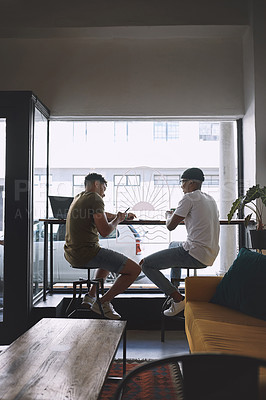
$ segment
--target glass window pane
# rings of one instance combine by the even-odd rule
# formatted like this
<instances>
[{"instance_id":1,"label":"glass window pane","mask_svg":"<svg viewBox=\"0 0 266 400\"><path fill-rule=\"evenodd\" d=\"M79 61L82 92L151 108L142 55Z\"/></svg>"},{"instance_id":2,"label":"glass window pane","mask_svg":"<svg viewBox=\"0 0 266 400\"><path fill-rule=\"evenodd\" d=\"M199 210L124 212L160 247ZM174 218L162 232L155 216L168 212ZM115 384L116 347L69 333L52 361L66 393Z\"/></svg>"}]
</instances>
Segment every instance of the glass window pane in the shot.
<instances>
[{"instance_id":1,"label":"glass window pane","mask_svg":"<svg viewBox=\"0 0 266 400\"><path fill-rule=\"evenodd\" d=\"M44 255L44 229L43 222L38 221L41 218L46 218L47 186L47 119L35 108L34 133L34 163L33 168L34 178L33 201L33 277L33 297L34 297L43 290L43 277Z\"/></svg>"},{"instance_id":2,"label":"glass window pane","mask_svg":"<svg viewBox=\"0 0 266 400\"><path fill-rule=\"evenodd\" d=\"M6 122L4 119L0 119L0 321L3 321L3 312L4 280L4 220L5 208L4 210L5 196L5 179L6 161L5 163L6 157Z\"/></svg>"}]
</instances>

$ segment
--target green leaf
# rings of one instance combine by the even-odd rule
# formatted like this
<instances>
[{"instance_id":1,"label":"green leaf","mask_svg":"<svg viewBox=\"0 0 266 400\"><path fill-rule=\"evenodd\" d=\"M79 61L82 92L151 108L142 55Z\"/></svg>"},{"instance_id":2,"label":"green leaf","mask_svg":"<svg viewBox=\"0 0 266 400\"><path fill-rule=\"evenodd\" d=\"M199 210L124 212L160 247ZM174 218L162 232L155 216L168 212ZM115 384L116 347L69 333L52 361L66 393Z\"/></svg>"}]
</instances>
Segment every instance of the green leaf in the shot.
<instances>
[{"instance_id":1,"label":"green leaf","mask_svg":"<svg viewBox=\"0 0 266 400\"><path fill-rule=\"evenodd\" d=\"M235 203L233 203L231 208L227 216L228 216L228 221L230 224L230 220L231 221L234 214L238 209L243 208L239 206L243 205L242 204L243 197L242 196L240 197L233 202Z\"/></svg>"},{"instance_id":2,"label":"green leaf","mask_svg":"<svg viewBox=\"0 0 266 400\"><path fill-rule=\"evenodd\" d=\"M262 202L264 205L265 207L266 205L266 188L264 185L264 187L260 189L261 193L260 195Z\"/></svg>"},{"instance_id":3,"label":"green leaf","mask_svg":"<svg viewBox=\"0 0 266 400\"><path fill-rule=\"evenodd\" d=\"M258 184L248 189L244 198L243 205L244 205L260 197L261 195L261 190L259 186L259 184Z\"/></svg>"},{"instance_id":4,"label":"green leaf","mask_svg":"<svg viewBox=\"0 0 266 400\"><path fill-rule=\"evenodd\" d=\"M245 217L245 227L247 227L248 226L252 216L252 213L248 215Z\"/></svg>"}]
</instances>

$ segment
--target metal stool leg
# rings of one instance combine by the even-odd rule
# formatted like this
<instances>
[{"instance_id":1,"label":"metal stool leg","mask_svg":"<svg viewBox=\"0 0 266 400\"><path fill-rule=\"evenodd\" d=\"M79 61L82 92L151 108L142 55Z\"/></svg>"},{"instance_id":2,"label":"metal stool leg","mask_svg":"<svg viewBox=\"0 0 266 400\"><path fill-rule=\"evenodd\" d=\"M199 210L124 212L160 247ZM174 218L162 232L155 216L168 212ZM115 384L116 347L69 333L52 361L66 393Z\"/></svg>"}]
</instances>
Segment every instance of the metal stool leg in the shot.
<instances>
[{"instance_id":1,"label":"metal stool leg","mask_svg":"<svg viewBox=\"0 0 266 400\"><path fill-rule=\"evenodd\" d=\"M73 295L71 300L65 312L67 317L71 317L73 315L77 308L76 301L77 303L77 297L76 299L77 291L77 286L78 282L73 282ZM74 310L73 308L74 306Z\"/></svg>"}]
</instances>

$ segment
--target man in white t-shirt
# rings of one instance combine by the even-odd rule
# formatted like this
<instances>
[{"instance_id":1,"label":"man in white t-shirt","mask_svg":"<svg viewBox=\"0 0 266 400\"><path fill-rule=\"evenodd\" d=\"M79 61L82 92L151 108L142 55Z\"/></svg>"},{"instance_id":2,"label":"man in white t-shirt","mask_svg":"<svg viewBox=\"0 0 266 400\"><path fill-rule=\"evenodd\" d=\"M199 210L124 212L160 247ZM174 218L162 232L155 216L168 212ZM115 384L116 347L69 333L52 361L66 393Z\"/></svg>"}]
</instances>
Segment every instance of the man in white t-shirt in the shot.
<instances>
[{"instance_id":1,"label":"man in white t-shirt","mask_svg":"<svg viewBox=\"0 0 266 400\"><path fill-rule=\"evenodd\" d=\"M180 268L204 268L213 264L219 252L219 235L220 229L218 211L215 200L209 195L201 191L202 182L204 181L204 175L201 169L197 168L192 168L185 170L181 177L181 185L184 195L175 211L167 213L166 227L171 231L175 229L183 220L187 230L187 238L185 242L172 242L168 249L157 252L145 258L141 263L142 269L148 278L152 281L165 293L172 298L170 308L164 311L165 316L173 316L178 314L185 309L185 299L179 291L165 276L160 270L165 269L172 268L172 271L177 271L177 274L172 273L172 277L180 277Z\"/></svg>"}]
</instances>

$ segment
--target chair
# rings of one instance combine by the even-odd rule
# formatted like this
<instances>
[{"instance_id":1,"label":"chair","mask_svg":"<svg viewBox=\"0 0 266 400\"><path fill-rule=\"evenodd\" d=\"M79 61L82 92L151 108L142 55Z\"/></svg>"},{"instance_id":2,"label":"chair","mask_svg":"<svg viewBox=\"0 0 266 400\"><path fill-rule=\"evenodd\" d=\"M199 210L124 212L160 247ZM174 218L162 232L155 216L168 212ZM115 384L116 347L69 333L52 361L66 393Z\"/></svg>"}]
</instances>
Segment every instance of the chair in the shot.
<instances>
[{"instance_id":1,"label":"chair","mask_svg":"<svg viewBox=\"0 0 266 400\"><path fill-rule=\"evenodd\" d=\"M101 315L104 319L104 314L102 308L99 297L100 294L104 295L104 280L101 278L95 278L91 279L90 276L90 269L88 269L88 279L84 279L80 278L79 280L73 282L73 296L66 310L66 316L70 318L77 314L80 311L84 312L85 310L79 307L81 302L82 293L83 285L84 285L88 286L87 287L88 292L91 286L91 285L95 284L96 286L96 300L98 304L101 311ZM78 292L78 298L77 296L76 298L77 294ZM77 293L77 289L78 287L78 291Z\"/></svg>"},{"instance_id":2,"label":"chair","mask_svg":"<svg viewBox=\"0 0 266 400\"><path fill-rule=\"evenodd\" d=\"M162 306L161 313L161 342L164 342L165 340L165 318L169 318L164 315L164 311L169 307L169 300L171 299L170 296L167 296ZM190 270L191 269L187 268L187 277L191 276L190 275ZM194 271L194 276L197 276L197 269L193 269ZM180 277L179 282L184 282L185 280L185 278L181 278ZM179 316L178 318L180 319L184 319L184 318Z\"/></svg>"},{"instance_id":3,"label":"chair","mask_svg":"<svg viewBox=\"0 0 266 400\"><path fill-rule=\"evenodd\" d=\"M192 354L176 355L145 363L131 371L120 382L112 399L115 400L129 400L134 398L134 400L155 399L188 400L257 400L259 397L259 373L260 367L266 367L266 360L237 355L218 353L196 353Z\"/></svg>"}]
</instances>

